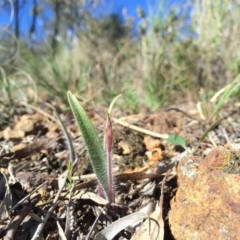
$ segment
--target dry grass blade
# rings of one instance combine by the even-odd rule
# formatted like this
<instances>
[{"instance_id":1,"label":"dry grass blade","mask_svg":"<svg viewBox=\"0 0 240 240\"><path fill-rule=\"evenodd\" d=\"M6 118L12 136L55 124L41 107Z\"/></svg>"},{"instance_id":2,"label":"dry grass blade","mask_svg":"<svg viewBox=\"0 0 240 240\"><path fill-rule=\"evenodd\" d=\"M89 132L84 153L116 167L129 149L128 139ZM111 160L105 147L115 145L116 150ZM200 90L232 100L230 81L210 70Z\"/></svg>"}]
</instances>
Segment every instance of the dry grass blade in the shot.
<instances>
[{"instance_id":1,"label":"dry grass blade","mask_svg":"<svg viewBox=\"0 0 240 240\"><path fill-rule=\"evenodd\" d=\"M58 232L61 240L67 240L68 239L65 235L63 230L60 224L59 225L59 221L55 221L57 222Z\"/></svg>"},{"instance_id":2,"label":"dry grass blade","mask_svg":"<svg viewBox=\"0 0 240 240\"><path fill-rule=\"evenodd\" d=\"M9 0L10 8L10 15L9 20L6 25L2 27L3 30L7 30L11 25L14 17L14 5L13 0Z\"/></svg>"},{"instance_id":3,"label":"dry grass blade","mask_svg":"<svg viewBox=\"0 0 240 240\"><path fill-rule=\"evenodd\" d=\"M147 173L143 172L134 172L132 173L122 173L114 176L114 177L116 181L125 182L131 180L133 181L145 179L156 179L162 177L162 175L158 174ZM97 184L97 180L95 179L93 179L87 182L81 183L79 184L74 187L74 190L78 190L86 188L88 188L92 187Z\"/></svg>"},{"instance_id":4,"label":"dry grass blade","mask_svg":"<svg viewBox=\"0 0 240 240\"><path fill-rule=\"evenodd\" d=\"M15 238L17 230L18 230L20 225L26 216L29 214L33 207L40 199L40 195L36 195L31 201L32 202L26 202L22 204L22 208L12 220L10 224L7 227L2 233L2 237L1 235L0 238L3 237L4 240L11 240Z\"/></svg>"},{"instance_id":5,"label":"dry grass blade","mask_svg":"<svg viewBox=\"0 0 240 240\"><path fill-rule=\"evenodd\" d=\"M74 224L74 216L75 206L73 201L72 200L73 190L73 186L72 189L70 191L69 196L69 200L67 206L66 220L65 229L64 234L65 232L66 239L70 239L71 237L72 231Z\"/></svg>"},{"instance_id":6,"label":"dry grass blade","mask_svg":"<svg viewBox=\"0 0 240 240\"><path fill-rule=\"evenodd\" d=\"M47 104L46 105L50 107L53 111L56 118L57 119L60 126L63 132L66 139L69 155L69 160L73 163L75 159L75 154L72 141L70 136L61 118L55 108L55 107L50 104L45 103Z\"/></svg>"},{"instance_id":7,"label":"dry grass blade","mask_svg":"<svg viewBox=\"0 0 240 240\"><path fill-rule=\"evenodd\" d=\"M11 193L9 185L6 177L4 173L0 173L2 174L0 176L2 177L0 182L1 196L0 213L0 220L3 220L8 218L9 217L9 213L8 210L12 205L12 193ZM2 199L3 197L3 201Z\"/></svg>"},{"instance_id":8,"label":"dry grass blade","mask_svg":"<svg viewBox=\"0 0 240 240\"><path fill-rule=\"evenodd\" d=\"M32 105L28 103L20 101L19 103L24 106L27 107L28 107L40 113L44 116L45 116L53 121L58 123L58 120L48 113L44 111L39 108ZM49 104L45 104L48 106L49 106Z\"/></svg>"},{"instance_id":9,"label":"dry grass blade","mask_svg":"<svg viewBox=\"0 0 240 240\"><path fill-rule=\"evenodd\" d=\"M160 234L158 239L160 240L164 240L164 225L163 214L163 210L164 194L164 186L166 182L166 180L170 173L170 169L166 174L163 180L162 179L161 190L161 194L160 198L159 207L160 212L159 213L159 218L156 220L159 220L160 230Z\"/></svg>"},{"instance_id":10,"label":"dry grass blade","mask_svg":"<svg viewBox=\"0 0 240 240\"><path fill-rule=\"evenodd\" d=\"M167 139L169 136L168 134L161 134L147 130L148 129L144 129L128 123L120 119L112 118L112 119L114 122L119 124L125 127L127 127L134 130L145 134L150 136L163 139Z\"/></svg>"},{"instance_id":11,"label":"dry grass blade","mask_svg":"<svg viewBox=\"0 0 240 240\"><path fill-rule=\"evenodd\" d=\"M13 207L9 210L10 213L14 211L12 210L14 210L26 200L29 199L29 198L32 194L36 192L45 185L47 184L47 181L43 183L36 188L30 193L27 195L22 199Z\"/></svg>"},{"instance_id":12,"label":"dry grass blade","mask_svg":"<svg viewBox=\"0 0 240 240\"><path fill-rule=\"evenodd\" d=\"M96 211L98 215L97 216L91 228L88 233L87 238L86 236L86 240L89 240L91 235L93 231L95 226L96 226L98 220L101 215L101 211L100 210L96 208Z\"/></svg>"},{"instance_id":13,"label":"dry grass blade","mask_svg":"<svg viewBox=\"0 0 240 240\"><path fill-rule=\"evenodd\" d=\"M170 173L170 170L169 170L162 181L161 188L161 194L159 204L154 212L152 212L149 218L149 221L145 221L134 235L132 239L130 240L142 240L149 239L160 240L164 240L164 230L163 211L164 190L164 187L166 180ZM154 226L151 226L151 222L150 221L154 221L155 222Z\"/></svg>"},{"instance_id":14,"label":"dry grass blade","mask_svg":"<svg viewBox=\"0 0 240 240\"><path fill-rule=\"evenodd\" d=\"M37 240L39 238L40 234L42 231L48 219L57 205L57 202L64 187L67 177L68 176L67 171L64 173L63 180L60 185L61 185L61 188L59 188L58 192L55 197L51 207L47 213L43 221L39 225L33 237L32 236L32 240ZM64 185L63 183L64 181Z\"/></svg>"}]
</instances>

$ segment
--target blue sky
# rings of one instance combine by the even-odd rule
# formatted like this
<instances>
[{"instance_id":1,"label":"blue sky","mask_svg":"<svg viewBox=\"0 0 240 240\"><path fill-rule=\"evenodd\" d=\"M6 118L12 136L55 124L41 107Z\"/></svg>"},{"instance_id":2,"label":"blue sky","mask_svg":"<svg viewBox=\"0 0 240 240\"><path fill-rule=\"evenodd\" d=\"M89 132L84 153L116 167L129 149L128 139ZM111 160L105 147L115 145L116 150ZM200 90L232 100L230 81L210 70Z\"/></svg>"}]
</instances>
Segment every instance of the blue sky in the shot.
<instances>
[{"instance_id":1,"label":"blue sky","mask_svg":"<svg viewBox=\"0 0 240 240\"><path fill-rule=\"evenodd\" d=\"M138 6L142 8L147 15L150 12L155 11L160 9L162 10L157 12L160 14L166 14L168 11L170 6L172 6L177 3L182 3L186 1L182 0L179 1L175 0L161 0L163 1L155 0L105 0L105 4L98 9L101 13L101 11L108 13L117 13L121 15L124 8L128 17L134 17L136 26L139 19L137 16L137 10L136 12ZM20 19L21 23L20 27L21 35L26 38L31 20L31 13L32 1L28 0L24 7L20 13ZM0 27L2 27L8 22L10 13L9 11L0 11ZM38 19L37 23L38 31L41 36L41 24L42 24L40 19ZM52 13L48 9L44 11L46 16L50 18L52 17ZM39 2L42 0L38 0Z\"/></svg>"},{"instance_id":2,"label":"blue sky","mask_svg":"<svg viewBox=\"0 0 240 240\"><path fill-rule=\"evenodd\" d=\"M181 8L183 5L187 0L105 0L105 10L108 12L118 13L121 14L123 8L127 10L127 15L134 18L137 22L139 20L137 14L137 7L141 7L144 10L145 14L150 14L158 12L158 14L162 15L167 14L170 8L170 7L177 6Z\"/></svg>"},{"instance_id":3,"label":"blue sky","mask_svg":"<svg viewBox=\"0 0 240 240\"><path fill-rule=\"evenodd\" d=\"M149 8L157 7L156 6L156 4L160 1L152 0L107 0L106 3L106 10L108 10L114 12L122 12L120 11L124 8L128 9L127 10L128 15L135 17L137 16L136 8L139 6L144 9L145 12L147 12Z\"/></svg>"}]
</instances>

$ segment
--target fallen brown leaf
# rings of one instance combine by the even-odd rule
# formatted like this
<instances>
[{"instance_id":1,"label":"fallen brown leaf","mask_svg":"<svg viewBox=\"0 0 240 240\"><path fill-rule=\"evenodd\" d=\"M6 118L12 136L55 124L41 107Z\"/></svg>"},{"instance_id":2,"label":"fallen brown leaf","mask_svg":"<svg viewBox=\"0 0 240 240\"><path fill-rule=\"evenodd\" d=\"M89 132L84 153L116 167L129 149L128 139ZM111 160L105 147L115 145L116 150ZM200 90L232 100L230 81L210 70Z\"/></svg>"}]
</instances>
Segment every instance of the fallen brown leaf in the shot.
<instances>
[{"instance_id":1,"label":"fallen brown leaf","mask_svg":"<svg viewBox=\"0 0 240 240\"><path fill-rule=\"evenodd\" d=\"M54 144L60 139L58 138L53 138L49 139L43 138L42 139L38 139L33 143L28 145L24 148L14 151L16 152L11 152L0 156L1 164L5 164L9 162L12 159L19 159L27 157L43 149L48 149L54 146Z\"/></svg>"},{"instance_id":2,"label":"fallen brown leaf","mask_svg":"<svg viewBox=\"0 0 240 240\"><path fill-rule=\"evenodd\" d=\"M32 116L27 115L23 115L17 122L14 128L15 132L17 130L25 131L23 132L29 132L33 130L34 129L34 125L36 121L36 119L32 118Z\"/></svg>"},{"instance_id":3,"label":"fallen brown leaf","mask_svg":"<svg viewBox=\"0 0 240 240\"><path fill-rule=\"evenodd\" d=\"M147 155L148 159L149 160L148 165L152 166L152 165L157 163L157 162L163 158L163 152L161 148L154 148L150 150L145 153Z\"/></svg>"},{"instance_id":4,"label":"fallen brown leaf","mask_svg":"<svg viewBox=\"0 0 240 240\"><path fill-rule=\"evenodd\" d=\"M118 143L118 147L122 148L123 152L123 155L130 154L131 153L131 149L130 144L126 141L123 140Z\"/></svg>"},{"instance_id":5,"label":"fallen brown leaf","mask_svg":"<svg viewBox=\"0 0 240 240\"><path fill-rule=\"evenodd\" d=\"M147 219L135 233L131 239L132 240L144 240L149 239L162 240L164 240L160 238L160 226L156 223L160 221L161 217L161 211L159 206L157 206L156 210L149 215L150 219ZM151 220L152 219L156 220L156 222ZM151 221L150 223L148 222Z\"/></svg>"},{"instance_id":6,"label":"fallen brown leaf","mask_svg":"<svg viewBox=\"0 0 240 240\"><path fill-rule=\"evenodd\" d=\"M20 139L24 137L25 136L25 132L22 130L13 130L9 127L8 127L4 129L3 132L3 136L5 140L16 139Z\"/></svg>"},{"instance_id":7,"label":"fallen brown leaf","mask_svg":"<svg viewBox=\"0 0 240 240\"><path fill-rule=\"evenodd\" d=\"M151 149L156 148L160 146L161 142L159 139L155 139L150 136L145 136L144 138L144 142L147 150L153 150Z\"/></svg>"}]
</instances>

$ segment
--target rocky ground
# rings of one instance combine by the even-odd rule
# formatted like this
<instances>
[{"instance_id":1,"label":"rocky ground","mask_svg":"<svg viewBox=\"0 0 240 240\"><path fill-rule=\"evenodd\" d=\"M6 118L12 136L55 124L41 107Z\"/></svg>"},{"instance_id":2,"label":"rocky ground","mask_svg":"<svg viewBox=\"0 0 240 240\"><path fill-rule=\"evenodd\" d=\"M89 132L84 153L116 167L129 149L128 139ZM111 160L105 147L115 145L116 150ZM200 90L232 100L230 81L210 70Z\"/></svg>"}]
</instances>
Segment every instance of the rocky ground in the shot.
<instances>
[{"instance_id":1,"label":"rocky ground","mask_svg":"<svg viewBox=\"0 0 240 240\"><path fill-rule=\"evenodd\" d=\"M113 113L114 139L114 168L116 192L116 204L111 207L106 200L98 195L96 178L92 171L81 136L70 111L62 112L57 109L71 137L77 158L74 177L75 188L70 191L66 186L60 191L62 179L67 168L68 156L68 150L65 138L60 125L51 108L43 104L37 108L27 104L18 103L10 114L5 108L1 109L2 115L0 122L0 165L1 169L0 182L0 197L1 201L0 210L0 238L7 239L32 239L41 223L45 223L39 235L39 239L112 239L105 233L104 237L96 234L106 229L114 220L116 224L114 239L164 239L168 240L203 239L240 239L238 223L240 219L239 193L240 149L240 123L238 107L238 103L231 103L222 110L220 120L215 124L201 119L194 104L163 109L158 111L125 116L121 113ZM103 133L105 111L101 112L90 106L86 106L86 110L101 137ZM184 137L187 146L174 145L165 139L171 134ZM124 221L131 223L121 230ZM133 215L140 212L145 215ZM135 216L137 223L132 223ZM127 220L126 216L130 216L131 220ZM59 190L59 197L55 198ZM114 208L114 215L110 212Z\"/></svg>"}]
</instances>

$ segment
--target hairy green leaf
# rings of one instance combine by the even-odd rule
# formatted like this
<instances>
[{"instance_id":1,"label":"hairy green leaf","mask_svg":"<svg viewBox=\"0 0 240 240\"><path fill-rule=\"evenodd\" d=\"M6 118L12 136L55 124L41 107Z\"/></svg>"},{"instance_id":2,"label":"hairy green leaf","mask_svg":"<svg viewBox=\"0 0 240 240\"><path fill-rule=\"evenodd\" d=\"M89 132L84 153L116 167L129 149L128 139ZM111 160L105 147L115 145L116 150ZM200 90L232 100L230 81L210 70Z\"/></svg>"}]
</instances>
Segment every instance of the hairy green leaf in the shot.
<instances>
[{"instance_id":1,"label":"hairy green leaf","mask_svg":"<svg viewBox=\"0 0 240 240\"><path fill-rule=\"evenodd\" d=\"M104 190L106 195L106 197L108 197L109 189L109 184L108 179L107 168L106 155L102 144L100 139L97 134L93 126L86 113L79 103L76 97L70 92L68 92L68 99L73 113L79 128L81 131L84 140L93 169L101 186Z\"/></svg>"}]
</instances>

